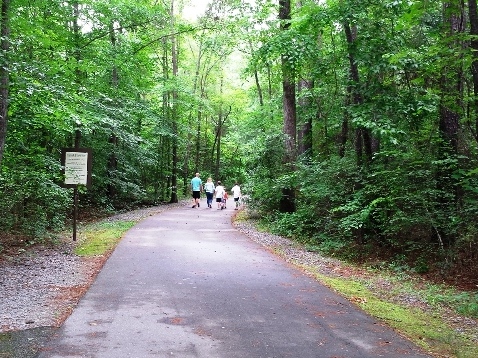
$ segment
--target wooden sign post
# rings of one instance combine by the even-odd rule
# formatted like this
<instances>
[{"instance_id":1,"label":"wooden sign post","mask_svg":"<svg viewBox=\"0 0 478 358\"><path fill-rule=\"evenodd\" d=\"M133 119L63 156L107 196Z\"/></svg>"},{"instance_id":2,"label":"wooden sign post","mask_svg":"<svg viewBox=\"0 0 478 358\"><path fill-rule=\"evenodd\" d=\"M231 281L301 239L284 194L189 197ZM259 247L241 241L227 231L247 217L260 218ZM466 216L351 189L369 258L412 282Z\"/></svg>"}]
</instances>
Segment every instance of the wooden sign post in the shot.
<instances>
[{"instance_id":1,"label":"wooden sign post","mask_svg":"<svg viewBox=\"0 0 478 358\"><path fill-rule=\"evenodd\" d=\"M91 179L92 153L90 148L62 148L62 165L64 177L64 181L63 186L69 188L74 188L73 233L73 241L76 241L78 206L78 186L82 185L88 187L91 185Z\"/></svg>"}]
</instances>

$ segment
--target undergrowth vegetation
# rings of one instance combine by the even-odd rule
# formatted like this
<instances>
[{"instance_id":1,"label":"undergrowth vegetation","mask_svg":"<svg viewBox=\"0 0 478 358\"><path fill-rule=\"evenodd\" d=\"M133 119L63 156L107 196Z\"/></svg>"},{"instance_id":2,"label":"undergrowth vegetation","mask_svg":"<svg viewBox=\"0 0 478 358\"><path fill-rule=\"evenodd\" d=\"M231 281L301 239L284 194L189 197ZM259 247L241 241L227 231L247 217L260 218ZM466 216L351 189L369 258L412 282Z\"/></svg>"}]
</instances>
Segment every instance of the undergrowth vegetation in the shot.
<instances>
[{"instance_id":1,"label":"undergrowth vegetation","mask_svg":"<svg viewBox=\"0 0 478 358\"><path fill-rule=\"evenodd\" d=\"M478 257L478 239L474 234L478 229L475 216L478 211L477 179L462 174L461 181L466 177L468 186L462 189L462 200L458 206L446 205L449 192L433 188L438 187L434 173L434 164L429 161L415 159L399 153L388 153L386 159L378 157L377 161L358 171L354 161L336 157L319 162L310 162L300 165L292 172L286 172L276 180L272 179L265 181L260 169L255 168L250 178L254 195L251 204L272 232L294 239L305 245L311 250L355 262L376 266L384 265L395 271L411 272L433 276L439 281L451 282L471 290L476 290L478 282L478 266L474 258ZM278 212L276 203L285 183L296 189L296 211L291 213Z\"/></svg>"}]
</instances>

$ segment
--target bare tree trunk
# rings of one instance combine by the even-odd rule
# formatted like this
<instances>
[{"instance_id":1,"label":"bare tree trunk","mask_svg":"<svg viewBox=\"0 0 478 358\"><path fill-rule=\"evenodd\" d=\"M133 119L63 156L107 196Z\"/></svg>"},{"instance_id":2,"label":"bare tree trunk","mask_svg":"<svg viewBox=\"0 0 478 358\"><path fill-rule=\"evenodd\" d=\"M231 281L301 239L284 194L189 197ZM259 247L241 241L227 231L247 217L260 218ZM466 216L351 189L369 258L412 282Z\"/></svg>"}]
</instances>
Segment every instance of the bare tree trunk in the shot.
<instances>
[{"instance_id":1,"label":"bare tree trunk","mask_svg":"<svg viewBox=\"0 0 478 358\"><path fill-rule=\"evenodd\" d=\"M299 122L300 122L297 140L298 150L298 155L302 156L304 159L308 160L312 158L312 128L313 124L312 120L313 118L310 114L310 110L312 106L311 93L314 86L314 80L301 79L298 84L299 100ZM302 1L298 0L295 4L300 9L303 5ZM317 112L317 117L320 117L320 112Z\"/></svg>"},{"instance_id":2,"label":"bare tree trunk","mask_svg":"<svg viewBox=\"0 0 478 358\"><path fill-rule=\"evenodd\" d=\"M197 115L197 126L196 130L195 149L195 157L194 168L194 172L200 172L200 162L201 142L201 131L202 113L201 109L199 109Z\"/></svg>"},{"instance_id":3,"label":"bare tree trunk","mask_svg":"<svg viewBox=\"0 0 478 358\"><path fill-rule=\"evenodd\" d=\"M178 98L178 94L177 90L173 90L172 97L172 109L171 118L173 135L172 142L172 161L171 192L170 203L178 203L177 185L178 149L178 143L177 139L178 133L178 121L177 114ZM178 48L176 39L175 35L172 36L172 65L173 77L178 77ZM172 30L171 33L175 34L174 33L174 0L171 0L171 26Z\"/></svg>"},{"instance_id":4,"label":"bare tree trunk","mask_svg":"<svg viewBox=\"0 0 478 358\"><path fill-rule=\"evenodd\" d=\"M187 135L186 148L184 157L183 168L183 194L186 195L189 187L188 183L189 179L189 167L192 150L193 138L192 134L188 131ZM200 84L200 79L199 77L202 59L203 53L203 40L202 35L199 42L198 57L196 63L195 75L194 79L193 88L193 94L195 95ZM191 113L188 118L188 123L187 127L192 129L193 121L193 116Z\"/></svg>"},{"instance_id":5,"label":"bare tree trunk","mask_svg":"<svg viewBox=\"0 0 478 358\"><path fill-rule=\"evenodd\" d=\"M0 44L1 51L0 74L0 169L4 152L7 131L9 90L9 68L8 59L10 30L9 29L9 12L10 0L2 0L0 33L1 37Z\"/></svg>"},{"instance_id":6,"label":"bare tree trunk","mask_svg":"<svg viewBox=\"0 0 478 358\"><path fill-rule=\"evenodd\" d=\"M296 91L293 73L285 56L282 56L283 96L283 113L284 117L283 126L283 130L285 137L284 149L285 149L283 161L285 165L293 166L295 165L297 153L296 148L296 133L297 129L296 106ZM282 212L295 212L295 191L293 187L282 188L282 197L279 210ZM291 0L279 0L279 18L281 21L281 30L285 31L289 30L291 17Z\"/></svg>"},{"instance_id":7,"label":"bare tree trunk","mask_svg":"<svg viewBox=\"0 0 478 358\"><path fill-rule=\"evenodd\" d=\"M217 123L215 138L212 150L213 154L216 153L215 178L220 180L220 173L221 173L220 169L221 147L221 141L223 129L224 125L230 114L232 110L232 108L230 105L228 113L224 114L221 106L218 121L218 125ZM215 149L217 145L217 150Z\"/></svg>"},{"instance_id":8,"label":"bare tree trunk","mask_svg":"<svg viewBox=\"0 0 478 358\"><path fill-rule=\"evenodd\" d=\"M345 157L346 147L347 142L349 134L349 115L347 111L344 111L344 116L342 122L341 131L339 135L339 141L338 145L339 145L338 151L339 155L341 158ZM347 95L345 101L345 107L348 107L350 105L350 101L352 96L352 90L351 85L347 86Z\"/></svg>"},{"instance_id":9,"label":"bare tree trunk","mask_svg":"<svg viewBox=\"0 0 478 358\"><path fill-rule=\"evenodd\" d=\"M261 85L259 79L259 75L257 70L255 68L254 71L254 76L257 92L258 93L259 103L261 107L264 106L263 93ZM253 42L249 41L249 46L251 54L254 52L253 48L252 43Z\"/></svg>"},{"instance_id":10,"label":"bare tree trunk","mask_svg":"<svg viewBox=\"0 0 478 358\"><path fill-rule=\"evenodd\" d=\"M472 49L473 61L471 65L471 69L473 81L473 87L474 99L473 103L475 119L475 124L473 134L476 141L478 142L478 37L478 9L476 0L468 0L469 15L470 29L470 35L472 35L471 44L470 44Z\"/></svg>"},{"instance_id":11,"label":"bare tree trunk","mask_svg":"<svg viewBox=\"0 0 478 358\"><path fill-rule=\"evenodd\" d=\"M107 187L107 195L109 199L114 199L117 193L116 186L115 188L114 180L118 166L118 161L116 153L116 149L118 145L119 140L115 132L114 128L111 128L111 132L109 140L109 143L112 144L108 162L108 173L109 181ZM117 88L119 84L119 77L117 65L113 65L113 67L111 70L111 84L113 88ZM113 49L115 49L117 45L116 35L113 22L111 22L109 26L110 43ZM77 22L79 18L75 17L75 21L76 27L78 26ZM76 11L78 11L78 4L76 4Z\"/></svg>"},{"instance_id":12,"label":"bare tree trunk","mask_svg":"<svg viewBox=\"0 0 478 358\"><path fill-rule=\"evenodd\" d=\"M441 92L439 118L439 134L442 141L439 145L439 159L446 160L451 158L455 159L458 152L458 139L460 115L463 104L463 92L464 85L462 61L457 61L456 58L450 59L450 64L443 68L441 82ZM464 45L460 38L465 29L464 0L443 3L444 36L447 41L448 45L452 51L461 51ZM460 201L459 194L459 186L453 176L456 167L452 164L446 164L438 168L436 175L437 181L437 189L444 193L452 194L452 198L443 196L440 201L441 208L445 213L453 209L457 210ZM440 243L452 243L454 240L454 235L445 233L447 232L438 228Z\"/></svg>"},{"instance_id":13,"label":"bare tree trunk","mask_svg":"<svg viewBox=\"0 0 478 358\"><path fill-rule=\"evenodd\" d=\"M119 78L118 69L116 65L113 65L112 72L111 80L112 82L112 87L117 88L119 84ZM117 42L116 35L113 22L111 22L109 26L110 38L111 45L114 49L116 46Z\"/></svg>"},{"instance_id":14,"label":"bare tree trunk","mask_svg":"<svg viewBox=\"0 0 478 358\"><path fill-rule=\"evenodd\" d=\"M459 63L452 67L446 67L450 71L445 71L441 79L441 84L442 94L440 106L440 119L439 128L442 139L444 140L451 154L456 154L458 149L458 136L459 120L460 116L458 112L462 105L463 89L464 84L463 75L463 68ZM455 3L445 3L443 7L445 27L446 35L451 38L459 34L464 32L464 5L461 0L459 6ZM463 47L457 40L450 42L453 49Z\"/></svg>"},{"instance_id":15,"label":"bare tree trunk","mask_svg":"<svg viewBox=\"0 0 478 358\"><path fill-rule=\"evenodd\" d=\"M300 80L298 85L299 91L302 95L299 101L299 106L302 110L303 117L298 134L297 143L298 141L298 154L302 156L312 157L312 117L309 113L312 105L309 94L314 86L313 81L308 81L303 79Z\"/></svg>"},{"instance_id":16,"label":"bare tree trunk","mask_svg":"<svg viewBox=\"0 0 478 358\"><path fill-rule=\"evenodd\" d=\"M355 58L355 43L357 34L356 33L356 27L351 27L349 23L345 21L344 25L344 29L348 46L348 54L350 66L349 73L350 71L350 79L352 83L349 88L353 105L354 104L363 104L363 97L359 89L360 79L358 67ZM358 127L355 132L356 136L355 141L355 147L358 165L362 165L364 161L369 163L372 159L373 153L373 140L370 131L366 128L362 127Z\"/></svg>"},{"instance_id":17,"label":"bare tree trunk","mask_svg":"<svg viewBox=\"0 0 478 358\"><path fill-rule=\"evenodd\" d=\"M223 129L224 119L223 106L222 101L220 104L218 122L218 126L216 132L216 140L217 146L216 157L215 174L215 178L219 180L221 179L220 175L221 171L220 165L221 153L221 141ZM223 87L223 77L221 77L220 82L220 93L222 97Z\"/></svg>"}]
</instances>

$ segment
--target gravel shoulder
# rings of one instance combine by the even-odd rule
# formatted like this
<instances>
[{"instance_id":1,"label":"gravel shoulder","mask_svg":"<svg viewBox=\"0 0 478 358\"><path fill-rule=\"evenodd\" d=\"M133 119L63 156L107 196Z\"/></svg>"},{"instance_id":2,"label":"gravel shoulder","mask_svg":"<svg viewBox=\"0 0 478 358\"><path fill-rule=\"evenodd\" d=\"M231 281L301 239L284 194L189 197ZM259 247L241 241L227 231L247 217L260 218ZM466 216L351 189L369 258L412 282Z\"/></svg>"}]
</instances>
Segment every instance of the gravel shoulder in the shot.
<instances>
[{"instance_id":1,"label":"gravel shoulder","mask_svg":"<svg viewBox=\"0 0 478 358\"><path fill-rule=\"evenodd\" d=\"M93 281L107 259L108 255L90 258L77 257L74 253L75 244L70 238L53 247L37 246L17 255L5 257L0 260L0 358L34 357L35 346L49 337L69 315ZM368 279L362 270L351 268L334 259L324 257L314 252L310 252L286 238L258 231L253 221L237 220L234 224L236 228L255 241L281 256L287 261L299 266L313 266L319 273L331 277L354 277ZM136 210L113 216L105 220L111 221L120 220L132 220L136 221L186 203L173 204ZM478 325L476 320L458 316L450 312L445 319L458 331L473 337L478 341ZM405 294L397 298L400 303L427 308L427 304L417 296L410 294ZM368 288L383 297L388 291L389 282L383 279L374 281Z\"/></svg>"},{"instance_id":2,"label":"gravel shoulder","mask_svg":"<svg viewBox=\"0 0 478 358\"><path fill-rule=\"evenodd\" d=\"M75 255L74 250L79 241L75 242L66 238L53 247L39 245L31 248L19 254L3 257L0 261L0 333L23 330L41 327L59 327L91 284L107 259L108 255L87 258ZM112 216L104 220L109 221L124 220L139 221L144 218L174 207L173 205L165 205L136 210Z\"/></svg>"}]
</instances>

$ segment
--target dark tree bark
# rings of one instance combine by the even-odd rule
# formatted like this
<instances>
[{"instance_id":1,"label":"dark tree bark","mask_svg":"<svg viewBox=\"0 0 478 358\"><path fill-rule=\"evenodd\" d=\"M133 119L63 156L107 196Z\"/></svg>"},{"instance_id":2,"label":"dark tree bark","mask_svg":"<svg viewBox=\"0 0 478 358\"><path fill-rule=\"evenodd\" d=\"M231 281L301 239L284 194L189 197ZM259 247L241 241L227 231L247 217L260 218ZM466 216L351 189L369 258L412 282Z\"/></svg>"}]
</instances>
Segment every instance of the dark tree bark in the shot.
<instances>
[{"instance_id":1,"label":"dark tree bark","mask_svg":"<svg viewBox=\"0 0 478 358\"><path fill-rule=\"evenodd\" d=\"M351 102L356 105L359 105L363 103L363 97L360 91L360 79L358 67L355 57L355 48L356 36L357 36L355 27L351 27L349 23L345 21L344 25L344 29L348 46L348 54L350 66L349 70L350 74L351 85L349 86L349 90L351 97ZM356 129L355 134L355 148L358 165L362 165L365 161L367 163L372 160L373 152L373 143L372 136L369 130L361 126Z\"/></svg>"},{"instance_id":2,"label":"dark tree bark","mask_svg":"<svg viewBox=\"0 0 478 358\"><path fill-rule=\"evenodd\" d=\"M264 106L263 93L263 91L260 83L259 76L257 69L254 69L254 77L257 91L259 100L259 103L261 107ZM249 46L251 55L254 51L253 48L252 43L253 42L249 41Z\"/></svg>"},{"instance_id":3,"label":"dark tree bark","mask_svg":"<svg viewBox=\"0 0 478 358\"><path fill-rule=\"evenodd\" d=\"M344 117L342 121L341 131L338 138L338 153L341 158L345 157L346 147L347 142L349 133L349 116L347 112L348 111L344 111ZM346 98L345 103L345 107L348 107L350 104L350 99L352 95L352 93L351 86L348 86L347 89L348 95Z\"/></svg>"},{"instance_id":4,"label":"dark tree bark","mask_svg":"<svg viewBox=\"0 0 478 358\"><path fill-rule=\"evenodd\" d=\"M283 161L285 165L294 166L296 159L296 132L297 128L296 121L296 92L293 73L289 66L286 58L282 55L281 62L282 60L283 108L283 130L285 138L284 143L284 157ZM282 197L279 210L282 212L295 212L295 192L293 188L282 188ZM285 31L289 30L291 17L291 0L279 0L279 18L281 21L281 30Z\"/></svg>"},{"instance_id":5,"label":"dark tree bark","mask_svg":"<svg viewBox=\"0 0 478 358\"><path fill-rule=\"evenodd\" d=\"M1 50L0 61L0 169L2 162L4 151L7 132L9 88L9 66L8 62L9 42L10 31L9 30L9 12L10 0L2 0L1 13L1 22L0 35L1 35L0 46Z\"/></svg>"},{"instance_id":6,"label":"dark tree bark","mask_svg":"<svg viewBox=\"0 0 478 358\"><path fill-rule=\"evenodd\" d=\"M460 116L459 111L462 105L463 89L464 82L463 77L463 70L461 64L456 64L451 67L447 66L448 71L445 70L441 79L441 87L442 93L440 105L440 121L439 126L440 134L447 148L446 151L452 154L456 154L458 147L458 136L459 120ZM453 37L464 32L464 3L461 1L452 3L445 3L443 7L445 31L447 36L451 40L450 45L453 49L462 47L458 40L453 40Z\"/></svg>"},{"instance_id":7,"label":"dark tree bark","mask_svg":"<svg viewBox=\"0 0 478 358\"><path fill-rule=\"evenodd\" d=\"M113 179L115 178L118 165L118 161L116 153L116 149L118 145L119 140L115 132L114 128L111 128L111 132L109 142L111 145L111 153L109 154L108 167L108 173L109 181L107 187L107 195L109 199L114 199L117 193L116 187L115 187ZM111 70L111 84L113 88L117 88L119 84L119 77L117 65L113 65L113 67ZM117 41L116 34L113 23L111 21L109 28L110 42L113 49L115 49L117 45ZM78 17L75 16L75 24L74 28L78 30ZM78 8L78 4L76 4L75 9L75 13L79 13ZM77 57L78 61L80 58L80 54L78 51Z\"/></svg>"},{"instance_id":8,"label":"dark tree bark","mask_svg":"<svg viewBox=\"0 0 478 358\"><path fill-rule=\"evenodd\" d=\"M439 129L443 144L442 148L444 155L453 155L457 154L458 148L458 138L460 111L462 104L464 80L463 77L463 69L459 61L455 61L452 65L448 66L444 69L441 81L441 92ZM445 3L443 6L445 33L450 40L449 45L452 49L461 48L463 45L459 39L454 40L454 37L465 31L465 24L464 5L463 1L451 3Z\"/></svg>"},{"instance_id":9,"label":"dark tree bark","mask_svg":"<svg viewBox=\"0 0 478 358\"><path fill-rule=\"evenodd\" d=\"M214 143L212 149L213 156L215 155L215 170L214 174L216 179L219 180L221 179L220 175L221 171L220 165L221 153L221 140L223 132L224 125L228 118L232 110L232 107L229 107L228 113L224 114L222 108L221 109L219 115L215 136Z\"/></svg>"},{"instance_id":10,"label":"dark tree bark","mask_svg":"<svg viewBox=\"0 0 478 358\"><path fill-rule=\"evenodd\" d=\"M173 135L172 142L171 184L171 192L170 203L177 203L178 201L177 189L178 159L178 143L177 139L178 135L178 120L177 116L178 96L178 92L175 90L173 90L172 95L172 102L171 118ZM178 77L178 48L176 38L174 34L171 39L172 41L172 67L173 77ZM174 1L171 1L171 22L172 20L171 28L174 29Z\"/></svg>"},{"instance_id":11,"label":"dark tree bark","mask_svg":"<svg viewBox=\"0 0 478 358\"><path fill-rule=\"evenodd\" d=\"M439 159L444 160L457 157L459 144L458 142L459 124L463 103L463 90L464 84L462 63L454 58L450 60L449 66L443 67L441 81L441 92L439 116L439 133L441 140L439 144ZM443 13L444 35L448 45L451 50L460 51L464 45L459 36L465 31L465 24L464 1L459 1L443 3ZM457 209L460 199L458 184L452 175L456 169L453 164L446 164L439 167L436 174L437 182L437 187L441 192L453 195L451 197L443 195L440 201L441 209L445 212L450 210ZM439 227L436 231L441 246L454 241L454 235L447 234L446 231Z\"/></svg>"},{"instance_id":12,"label":"dark tree bark","mask_svg":"<svg viewBox=\"0 0 478 358\"><path fill-rule=\"evenodd\" d=\"M302 156L312 157L312 116L308 114L312 105L311 97L307 95L313 89L314 85L313 81L309 81L302 79L299 83L299 93L305 92L305 95L302 95L299 101L299 108L301 108L304 115L304 117L301 122L300 128L298 132L298 136L297 140L298 144L298 154Z\"/></svg>"},{"instance_id":13,"label":"dark tree bark","mask_svg":"<svg viewBox=\"0 0 478 358\"><path fill-rule=\"evenodd\" d=\"M217 126L216 131L215 141L213 147L213 153L214 151L214 147L217 146L216 152L215 163L215 172L214 174L218 181L221 179L220 173L221 173L220 163L221 155L221 142L223 131L223 126L228 115L224 116L222 102L220 106ZM223 91L223 78L221 78L220 86L221 96Z\"/></svg>"},{"instance_id":14,"label":"dark tree bark","mask_svg":"<svg viewBox=\"0 0 478 358\"><path fill-rule=\"evenodd\" d=\"M348 118L344 118L342 122L341 131L339 137L339 148L338 153L341 158L345 157L346 146L348 135ZM347 114L344 115L347 116Z\"/></svg>"},{"instance_id":15,"label":"dark tree bark","mask_svg":"<svg viewBox=\"0 0 478 358\"><path fill-rule=\"evenodd\" d=\"M200 162L201 152L201 130L202 116L202 112L199 108L197 115L197 126L196 130L195 147L195 155L194 168L194 172L200 172Z\"/></svg>"},{"instance_id":16,"label":"dark tree bark","mask_svg":"<svg viewBox=\"0 0 478 358\"><path fill-rule=\"evenodd\" d=\"M476 0L468 0L469 17L470 29L470 35L472 35L472 39L470 45L472 49L473 61L471 67L472 76L473 80L473 87L474 99L473 103L475 119L475 124L473 134L476 141L478 142L478 9Z\"/></svg>"},{"instance_id":17,"label":"dark tree bark","mask_svg":"<svg viewBox=\"0 0 478 358\"><path fill-rule=\"evenodd\" d=\"M313 148L312 141L313 116L310 115L312 106L311 93L314 87L314 83L313 79L303 79L298 82L298 90L300 98L299 101L299 127L297 140L298 150L298 154L307 160L311 159L313 154L312 152ZM296 2L297 8L301 8L304 4L300 0ZM317 110L317 119L320 119L320 112ZM327 133L325 133L325 137L327 137Z\"/></svg>"},{"instance_id":18,"label":"dark tree bark","mask_svg":"<svg viewBox=\"0 0 478 358\"><path fill-rule=\"evenodd\" d=\"M119 83L119 79L118 68L116 65L113 65L112 71L111 82L112 80L112 85L114 88L118 87ZM114 49L116 46L117 42L116 35L113 22L111 22L109 26L110 39L111 45Z\"/></svg>"}]
</instances>

